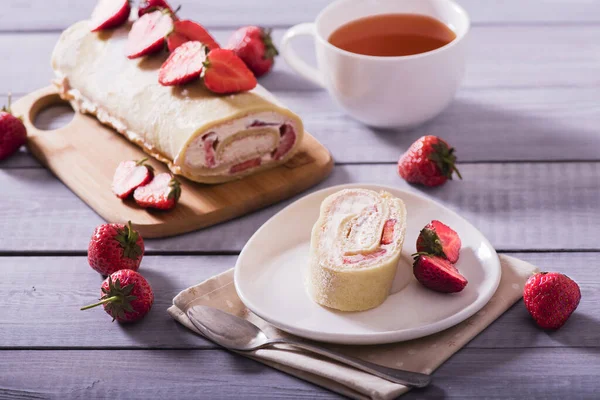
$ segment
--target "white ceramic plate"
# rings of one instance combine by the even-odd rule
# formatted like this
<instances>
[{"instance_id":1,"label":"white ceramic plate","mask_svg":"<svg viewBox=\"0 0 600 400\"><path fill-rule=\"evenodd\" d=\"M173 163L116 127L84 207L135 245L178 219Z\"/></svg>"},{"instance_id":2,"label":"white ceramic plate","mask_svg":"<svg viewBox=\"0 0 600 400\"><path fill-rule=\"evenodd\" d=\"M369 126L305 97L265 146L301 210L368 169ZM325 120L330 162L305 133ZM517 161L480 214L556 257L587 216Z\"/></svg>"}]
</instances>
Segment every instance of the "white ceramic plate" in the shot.
<instances>
[{"instance_id":1,"label":"white ceramic plate","mask_svg":"<svg viewBox=\"0 0 600 400\"><path fill-rule=\"evenodd\" d=\"M251 237L238 258L235 269L235 285L240 298L251 311L280 329L299 336L321 341L348 344L376 344L404 341L432 334L456 325L480 310L490 299L498 286L501 274L500 264L496 252L485 237L472 225L452 211L419 195L390 187L365 184L354 184L331 187L311 194L295 202L271 218ZM407 210L407 231L399 268L410 268L412 253L416 252L416 239L420 230L433 219L438 219L456 230L463 242L457 267L469 282L462 292L454 294L442 294L424 288L415 279L405 288L397 293L392 287L392 293L380 307L361 312L340 312L320 306L311 300L304 287L304 275L307 268L311 228L318 217L320 204L329 195L344 188L358 187L375 190L385 190L404 200Z\"/></svg>"}]
</instances>

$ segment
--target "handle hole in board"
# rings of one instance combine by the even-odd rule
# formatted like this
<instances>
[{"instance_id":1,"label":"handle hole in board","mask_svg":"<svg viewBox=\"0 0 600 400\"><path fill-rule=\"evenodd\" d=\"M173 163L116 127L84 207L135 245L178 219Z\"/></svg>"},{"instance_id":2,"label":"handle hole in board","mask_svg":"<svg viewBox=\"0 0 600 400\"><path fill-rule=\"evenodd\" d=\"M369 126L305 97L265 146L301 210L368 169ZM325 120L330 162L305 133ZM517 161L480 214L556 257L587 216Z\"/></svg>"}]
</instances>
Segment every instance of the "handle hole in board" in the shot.
<instances>
[{"instance_id":1,"label":"handle hole in board","mask_svg":"<svg viewBox=\"0 0 600 400\"><path fill-rule=\"evenodd\" d=\"M51 131L59 129L69 124L73 120L75 113L70 104L66 101L53 99L53 101L39 109L36 112L32 119L33 125L38 129L44 131Z\"/></svg>"}]
</instances>

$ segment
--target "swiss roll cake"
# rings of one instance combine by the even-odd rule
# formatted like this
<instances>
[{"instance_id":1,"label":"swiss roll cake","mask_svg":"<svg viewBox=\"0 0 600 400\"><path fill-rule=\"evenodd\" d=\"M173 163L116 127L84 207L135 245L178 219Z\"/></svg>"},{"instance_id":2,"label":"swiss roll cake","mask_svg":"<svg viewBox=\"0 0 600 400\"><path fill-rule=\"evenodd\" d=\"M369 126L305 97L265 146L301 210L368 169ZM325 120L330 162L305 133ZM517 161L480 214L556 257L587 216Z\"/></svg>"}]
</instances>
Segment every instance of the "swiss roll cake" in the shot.
<instances>
[{"instance_id":1,"label":"swiss roll cake","mask_svg":"<svg viewBox=\"0 0 600 400\"><path fill-rule=\"evenodd\" d=\"M360 311L376 307L384 302L389 293L396 274L406 230L406 211L404 203L387 192L379 192L363 189L346 189L335 193L326 198L321 205L319 217L312 230L309 268L306 282L308 291L313 300L321 305L343 311ZM408 284L411 274L409 270L402 277L404 285Z\"/></svg>"},{"instance_id":2,"label":"swiss roll cake","mask_svg":"<svg viewBox=\"0 0 600 400\"><path fill-rule=\"evenodd\" d=\"M61 96L71 102L76 110L96 116L99 121L110 126L143 149L147 153L168 165L172 172L197 182L208 183L225 182L285 163L296 151L302 139L304 131L301 119L281 104L266 90L259 85L251 91L227 95L217 95L206 90L200 82L174 87L161 86L158 82L158 71L167 54L159 54L131 60L125 56L125 47L130 24L115 30L95 33L90 32L88 21L80 21L64 31L55 47L52 57L52 67L56 76L55 82Z\"/></svg>"}]
</instances>

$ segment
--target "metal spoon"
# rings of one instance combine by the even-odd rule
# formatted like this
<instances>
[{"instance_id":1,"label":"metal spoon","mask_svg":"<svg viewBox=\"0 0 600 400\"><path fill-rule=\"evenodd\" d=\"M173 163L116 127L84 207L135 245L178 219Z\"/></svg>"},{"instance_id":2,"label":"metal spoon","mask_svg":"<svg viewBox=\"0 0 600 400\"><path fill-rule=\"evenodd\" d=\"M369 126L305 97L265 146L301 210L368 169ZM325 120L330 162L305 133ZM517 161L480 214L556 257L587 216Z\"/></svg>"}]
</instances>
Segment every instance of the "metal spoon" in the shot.
<instances>
[{"instance_id":1,"label":"metal spoon","mask_svg":"<svg viewBox=\"0 0 600 400\"><path fill-rule=\"evenodd\" d=\"M301 341L286 339L269 339L262 330L248 321L233 315L208 306L193 306L187 311L187 315L193 324L204 336L227 349L241 351L250 351L278 344L292 345L329 358L393 382L414 387L425 387L430 383L431 377L424 374L389 368L338 353L319 346Z\"/></svg>"}]
</instances>

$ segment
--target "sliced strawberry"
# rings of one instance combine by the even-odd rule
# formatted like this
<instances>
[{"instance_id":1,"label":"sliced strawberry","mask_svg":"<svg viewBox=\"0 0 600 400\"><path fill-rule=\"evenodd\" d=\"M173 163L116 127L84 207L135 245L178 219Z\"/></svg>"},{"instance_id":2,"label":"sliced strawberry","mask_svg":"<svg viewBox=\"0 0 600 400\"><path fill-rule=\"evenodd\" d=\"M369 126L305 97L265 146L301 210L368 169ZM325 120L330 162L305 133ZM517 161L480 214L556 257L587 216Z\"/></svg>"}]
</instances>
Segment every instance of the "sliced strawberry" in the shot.
<instances>
[{"instance_id":1,"label":"sliced strawberry","mask_svg":"<svg viewBox=\"0 0 600 400\"><path fill-rule=\"evenodd\" d=\"M394 236L394 231L395 225L397 221L396 219L390 219L385 222L384 226L380 243L384 245L387 245L392 243Z\"/></svg>"},{"instance_id":2,"label":"sliced strawberry","mask_svg":"<svg viewBox=\"0 0 600 400\"><path fill-rule=\"evenodd\" d=\"M241 59L231 50L221 49L215 49L210 51L204 64L204 75L203 77L206 88L215 93L225 94L246 91L253 89L257 84L256 78Z\"/></svg>"},{"instance_id":3,"label":"sliced strawberry","mask_svg":"<svg viewBox=\"0 0 600 400\"><path fill-rule=\"evenodd\" d=\"M158 175L147 185L138 187L134 192L134 198L137 204L145 208L152 208L164 210L168 210L174 208L178 201L181 194L181 189L180 184L170 173L162 173Z\"/></svg>"},{"instance_id":4,"label":"sliced strawberry","mask_svg":"<svg viewBox=\"0 0 600 400\"><path fill-rule=\"evenodd\" d=\"M441 257L426 255L418 255L415 259L413 266L413 272L417 280L424 286L435 291L446 293L452 293L462 291L468 282L449 261Z\"/></svg>"},{"instance_id":5,"label":"sliced strawberry","mask_svg":"<svg viewBox=\"0 0 600 400\"><path fill-rule=\"evenodd\" d=\"M428 253L434 255L444 257L452 263L456 263L459 258L459 254L461 246L461 240L457 233L448 226L437 220L433 220L426 226L421 231L417 240L416 246L418 252Z\"/></svg>"},{"instance_id":6,"label":"sliced strawberry","mask_svg":"<svg viewBox=\"0 0 600 400\"><path fill-rule=\"evenodd\" d=\"M260 157L254 159L248 160L239 164L237 164L231 167L229 173L232 174L242 172L248 169L253 168L260 166L262 161Z\"/></svg>"},{"instance_id":7,"label":"sliced strawberry","mask_svg":"<svg viewBox=\"0 0 600 400\"><path fill-rule=\"evenodd\" d=\"M130 196L135 189L146 184L152 180L153 176L153 168L149 165L143 164L149 159L145 158L138 161L124 161L119 164L114 175L112 185L112 190L119 198L124 199Z\"/></svg>"},{"instance_id":8,"label":"sliced strawberry","mask_svg":"<svg viewBox=\"0 0 600 400\"><path fill-rule=\"evenodd\" d=\"M164 48L165 38L173 29L173 19L171 13L159 11L155 11L144 15L134 23L128 37L126 48L127 57L131 59L136 58L157 52Z\"/></svg>"},{"instance_id":9,"label":"sliced strawberry","mask_svg":"<svg viewBox=\"0 0 600 400\"><path fill-rule=\"evenodd\" d=\"M93 32L117 27L125 23L128 19L131 9L128 0L100 0L92 12L90 23L90 30Z\"/></svg>"},{"instance_id":10,"label":"sliced strawberry","mask_svg":"<svg viewBox=\"0 0 600 400\"><path fill-rule=\"evenodd\" d=\"M210 50L221 48L221 47L202 25L190 20L179 20L174 23L173 33L168 36L167 41L168 48L171 52L184 43L188 41L198 41L202 43Z\"/></svg>"},{"instance_id":11,"label":"sliced strawberry","mask_svg":"<svg viewBox=\"0 0 600 400\"><path fill-rule=\"evenodd\" d=\"M172 7L164 0L146 0L141 2L138 8L138 18L148 13L159 10L167 10L174 15Z\"/></svg>"},{"instance_id":12,"label":"sliced strawberry","mask_svg":"<svg viewBox=\"0 0 600 400\"><path fill-rule=\"evenodd\" d=\"M291 125L285 124L280 127L280 141L277 149L273 152L272 157L274 160L278 160L282 158L288 153L293 146L296 139L296 135L294 130Z\"/></svg>"},{"instance_id":13,"label":"sliced strawberry","mask_svg":"<svg viewBox=\"0 0 600 400\"><path fill-rule=\"evenodd\" d=\"M182 85L191 81L199 78L203 68L203 63L206 58L206 48L201 42L195 41L191 41L185 43L174 51L163 64L159 71L159 83L164 86Z\"/></svg>"},{"instance_id":14,"label":"sliced strawberry","mask_svg":"<svg viewBox=\"0 0 600 400\"><path fill-rule=\"evenodd\" d=\"M206 165L209 169L216 165L216 155L215 148L218 142L218 137L213 131L203 137L203 142L205 154Z\"/></svg>"},{"instance_id":15,"label":"sliced strawberry","mask_svg":"<svg viewBox=\"0 0 600 400\"><path fill-rule=\"evenodd\" d=\"M380 249L376 251L371 253L365 254L357 254L348 256L344 256L342 259L344 264L352 264L360 262L365 260L369 260L377 258L385 254L388 251L385 249Z\"/></svg>"}]
</instances>

